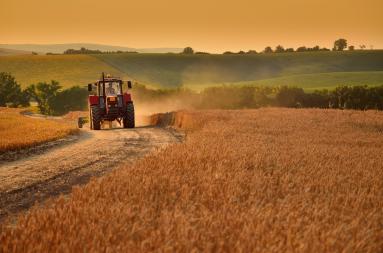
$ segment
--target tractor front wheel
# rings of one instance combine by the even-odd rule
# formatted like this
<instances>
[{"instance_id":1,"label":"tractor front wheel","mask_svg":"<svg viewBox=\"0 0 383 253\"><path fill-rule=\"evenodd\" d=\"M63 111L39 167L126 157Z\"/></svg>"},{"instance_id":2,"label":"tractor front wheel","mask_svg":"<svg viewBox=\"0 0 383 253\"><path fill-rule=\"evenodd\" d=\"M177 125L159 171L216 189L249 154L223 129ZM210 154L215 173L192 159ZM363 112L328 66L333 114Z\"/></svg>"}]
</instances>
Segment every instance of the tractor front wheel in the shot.
<instances>
[{"instance_id":1,"label":"tractor front wheel","mask_svg":"<svg viewBox=\"0 0 383 253\"><path fill-rule=\"evenodd\" d=\"M90 121L91 129L96 130L100 130L101 126L101 112L99 107L97 106L91 106L90 113Z\"/></svg>"},{"instance_id":2,"label":"tractor front wheel","mask_svg":"<svg viewBox=\"0 0 383 253\"><path fill-rule=\"evenodd\" d=\"M125 115L123 119L123 127L126 128L134 128L135 126L135 118L134 107L133 103L128 103Z\"/></svg>"}]
</instances>

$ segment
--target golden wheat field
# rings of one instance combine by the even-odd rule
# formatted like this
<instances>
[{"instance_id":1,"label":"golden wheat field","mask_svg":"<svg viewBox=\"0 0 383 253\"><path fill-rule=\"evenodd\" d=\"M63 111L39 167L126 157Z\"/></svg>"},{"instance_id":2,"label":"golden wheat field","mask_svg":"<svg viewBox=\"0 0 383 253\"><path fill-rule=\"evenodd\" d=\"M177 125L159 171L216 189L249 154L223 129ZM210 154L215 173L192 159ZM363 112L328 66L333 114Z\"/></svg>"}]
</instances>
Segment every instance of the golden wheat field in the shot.
<instances>
[{"instance_id":1,"label":"golden wheat field","mask_svg":"<svg viewBox=\"0 0 383 253\"><path fill-rule=\"evenodd\" d=\"M233 111L180 112L176 115L175 124L188 132L185 142L167 147L140 160L134 164L128 164L106 176L92 181L82 188L75 188L70 198L62 197L51 202L44 208L35 208L26 216L21 217L15 226L0 228L1 252L245 252L383 252L383 112L369 111L272 109Z\"/></svg>"},{"instance_id":2,"label":"golden wheat field","mask_svg":"<svg viewBox=\"0 0 383 253\"><path fill-rule=\"evenodd\" d=\"M0 152L19 149L33 146L44 142L61 138L69 134L77 132L77 130L74 125L64 124L50 120L32 118L21 115L21 109L4 108L0 108Z\"/></svg>"}]
</instances>

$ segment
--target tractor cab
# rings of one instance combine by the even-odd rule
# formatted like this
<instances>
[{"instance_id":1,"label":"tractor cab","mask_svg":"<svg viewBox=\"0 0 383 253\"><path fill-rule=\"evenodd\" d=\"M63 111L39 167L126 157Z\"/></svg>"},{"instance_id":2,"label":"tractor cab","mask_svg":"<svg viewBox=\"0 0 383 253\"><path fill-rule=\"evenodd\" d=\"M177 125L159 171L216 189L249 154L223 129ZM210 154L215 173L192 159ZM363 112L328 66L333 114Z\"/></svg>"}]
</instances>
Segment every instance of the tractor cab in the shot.
<instances>
[{"instance_id":1,"label":"tractor cab","mask_svg":"<svg viewBox=\"0 0 383 253\"><path fill-rule=\"evenodd\" d=\"M105 92L105 96L113 96L122 95L122 84L121 86L120 82L111 81L106 84Z\"/></svg>"},{"instance_id":2,"label":"tractor cab","mask_svg":"<svg viewBox=\"0 0 383 253\"><path fill-rule=\"evenodd\" d=\"M131 94L127 92L123 92L123 87L126 82L128 89L132 88L131 81L124 81L119 78L107 76L103 74L101 79L93 83L88 84L88 91L94 93L89 96L88 100L89 110L89 120L91 129L98 130L101 128L101 124L105 121L111 122L115 120L125 128L134 128L135 124L134 117L134 106L131 98Z\"/></svg>"}]
</instances>

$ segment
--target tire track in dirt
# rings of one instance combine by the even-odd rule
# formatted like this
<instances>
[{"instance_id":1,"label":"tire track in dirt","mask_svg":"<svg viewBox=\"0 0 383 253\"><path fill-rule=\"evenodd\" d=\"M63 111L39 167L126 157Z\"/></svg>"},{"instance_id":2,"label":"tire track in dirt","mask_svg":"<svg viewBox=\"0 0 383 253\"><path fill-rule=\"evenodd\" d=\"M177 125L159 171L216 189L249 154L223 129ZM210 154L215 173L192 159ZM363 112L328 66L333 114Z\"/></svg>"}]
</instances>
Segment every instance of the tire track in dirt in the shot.
<instances>
[{"instance_id":1,"label":"tire track in dirt","mask_svg":"<svg viewBox=\"0 0 383 253\"><path fill-rule=\"evenodd\" d=\"M0 167L0 221L6 218L27 210L36 203L40 203L49 198L62 194L69 194L73 186L87 183L92 176L101 176L111 171L124 163L131 163L157 148L160 148L168 144L180 141L180 134L163 128L155 127L139 127L134 129L110 129L98 131L81 130L79 137L74 142L60 145L39 153L10 162L1 162Z\"/></svg>"}]
</instances>

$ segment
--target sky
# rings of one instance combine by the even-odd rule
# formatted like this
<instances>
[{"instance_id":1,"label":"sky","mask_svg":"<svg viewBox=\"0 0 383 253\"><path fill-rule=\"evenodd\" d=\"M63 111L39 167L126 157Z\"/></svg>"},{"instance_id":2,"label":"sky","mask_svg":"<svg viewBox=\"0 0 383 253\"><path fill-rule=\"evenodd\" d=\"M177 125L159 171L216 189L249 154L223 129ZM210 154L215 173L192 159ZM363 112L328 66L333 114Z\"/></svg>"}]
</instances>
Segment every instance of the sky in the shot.
<instances>
[{"instance_id":1,"label":"sky","mask_svg":"<svg viewBox=\"0 0 383 253\"><path fill-rule=\"evenodd\" d=\"M268 46L274 47L280 44L285 47L312 46L331 47L335 39L344 38L357 47L362 44L383 49L383 0L278 0L238 0L234 1L216 0L110 0L106 1L92 0L0 0L0 44L27 43L45 44L56 43L97 43L141 48L182 47L190 46L199 51L219 52L255 49L259 51Z\"/></svg>"}]
</instances>

